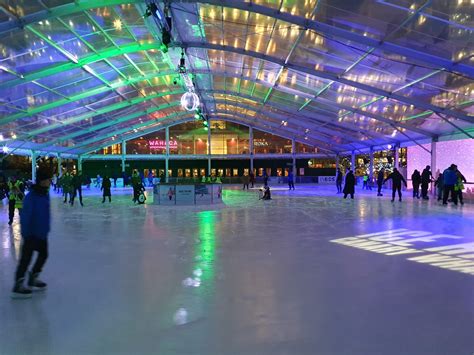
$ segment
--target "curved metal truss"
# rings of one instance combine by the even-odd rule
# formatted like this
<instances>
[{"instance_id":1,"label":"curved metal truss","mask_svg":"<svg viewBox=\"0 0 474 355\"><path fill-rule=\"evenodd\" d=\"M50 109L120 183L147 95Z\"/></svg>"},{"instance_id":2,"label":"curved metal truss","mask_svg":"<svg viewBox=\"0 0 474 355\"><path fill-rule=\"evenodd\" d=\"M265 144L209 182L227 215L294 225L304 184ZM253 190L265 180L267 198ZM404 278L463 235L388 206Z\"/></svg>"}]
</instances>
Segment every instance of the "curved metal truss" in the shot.
<instances>
[{"instance_id":1,"label":"curved metal truss","mask_svg":"<svg viewBox=\"0 0 474 355\"><path fill-rule=\"evenodd\" d=\"M0 25L0 139L12 148L81 154L115 143L116 138L125 139L190 120L179 106L179 98L186 90L175 69L180 53L184 50L188 73L192 75L205 112L213 119L224 119L316 146L331 154L368 149L387 144L413 144L459 133L472 139L474 129L472 43L473 28L467 21L457 21L467 5L433 5L430 1L407 8L397 5L396 10L387 2L349 4L342 0L280 2L273 4L262 1L166 1L173 19L172 42L168 53L162 53L161 34L152 18L144 19L145 5L140 1L105 0L100 2L87 0L63 1L60 6L49 8L40 0L12 8L7 5L1 6Z\"/></svg>"}]
</instances>

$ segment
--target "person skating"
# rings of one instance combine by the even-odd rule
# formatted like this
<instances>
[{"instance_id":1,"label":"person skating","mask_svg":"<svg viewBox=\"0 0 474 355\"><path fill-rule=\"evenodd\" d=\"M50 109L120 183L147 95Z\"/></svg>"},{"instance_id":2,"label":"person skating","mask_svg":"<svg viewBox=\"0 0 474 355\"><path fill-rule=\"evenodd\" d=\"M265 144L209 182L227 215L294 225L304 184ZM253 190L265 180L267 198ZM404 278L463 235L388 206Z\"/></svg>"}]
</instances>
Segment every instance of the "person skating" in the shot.
<instances>
[{"instance_id":1,"label":"person skating","mask_svg":"<svg viewBox=\"0 0 474 355\"><path fill-rule=\"evenodd\" d=\"M102 181L101 191L103 191L103 198L102 203L106 202L105 201L106 197L108 197L109 201L110 204L111 202L111 182L108 176L104 176L103 180Z\"/></svg>"},{"instance_id":2,"label":"person skating","mask_svg":"<svg viewBox=\"0 0 474 355\"><path fill-rule=\"evenodd\" d=\"M82 191L83 178L81 170L72 177L71 183L73 191L71 198L70 203L73 207L74 201L76 196L79 195L79 201L81 206L83 206Z\"/></svg>"},{"instance_id":3,"label":"person skating","mask_svg":"<svg viewBox=\"0 0 474 355\"><path fill-rule=\"evenodd\" d=\"M139 190L139 186L141 183L141 179L138 173L138 171L134 170L132 174L131 181L133 189L133 200L131 200L135 203L138 202Z\"/></svg>"},{"instance_id":4,"label":"person skating","mask_svg":"<svg viewBox=\"0 0 474 355\"><path fill-rule=\"evenodd\" d=\"M402 185L402 180L406 188L407 184L405 178L401 175L397 168L394 168L392 173L384 180L384 183L390 179L392 180L392 198L391 202L394 202L396 191L398 191L399 200L401 203L402 199L402 195L401 191Z\"/></svg>"},{"instance_id":5,"label":"person skating","mask_svg":"<svg viewBox=\"0 0 474 355\"><path fill-rule=\"evenodd\" d=\"M63 191L64 200L63 203L67 203L68 201L68 194L69 196L69 200L73 199L72 198L73 187L72 182L72 177L68 170L61 178L61 184Z\"/></svg>"},{"instance_id":6,"label":"person skating","mask_svg":"<svg viewBox=\"0 0 474 355\"><path fill-rule=\"evenodd\" d=\"M242 175L241 180L243 184L243 190L245 190L245 188L249 189L249 184L250 180L249 176L244 173L244 175Z\"/></svg>"},{"instance_id":7,"label":"person skating","mask_svg":"<svg viewBox=\"0 0 474 355\"><path fill-rule=\"evenodd\" d=\"M378 189L377 196L383 196L383 194L381 192L384 180L384 176L385 172L384 173L384 168L381 168L378 173L377 176L377 181Z\"/></svg>"},{"instance_id":8,"label":"person skating","mask_svg":"<svg viewBox=\"0 0 474 355\"><path fill-rule=\"evenodd\" d=\"M25 197L23 208L20 214L21 232L22 238L21 255L15 276L15 280L12 292L12 298L26 298L31 297L32 292L31 288L38 290L45 290L48 285L38 278L48 257L48 234L50 230L50 204L49 191L52 175L46 168L37 170L36 183ZM36 261L29 275L28 282L28 287L24 286L25 276L35 250L38 254Z\"/></svg>"},{"instance_id":9,"label":"person skating","mask_svg":"<svg viewBox=\"0 0 474 355\"><path fill-rule=\"evenodd\" d=\"M421 175L421 187L422 197L425 201L429 199L428 194L428 190L429 184L433 181L432 177L432 173L430 170L430 166L428 165L423 171Z\"/></svg>"},{"instance_id":10,"label":"person skating","mask_svg":"<svg viewBox=\"0 0 474 355\"><path fill-rule=\"evenodd\" d=\"M249 175L249 181L251 185L252 189L254 186L255 180L255 176L253 172L250 172Z\"/></svg>"},{"instance_id":11,"label":"person skating","mask_svg":"<svg viewBox=\"0 0 474 355\"><path fill-rule=\"evenodd\" d=\"M363 185L362 189L364 189L368 190L368 186L369 176L366 172L363 177Z\"/></svg>"},{"instance_id":12,"label":"person skating","mask_svg":"<svg viewBox=\"0 0 474 355\"><path fill-rule=\"evenodd\" d=\"M288 180L289 190L293 189L294 191L295 189L294 180L294 176L292 171L290 171L288 175Z\"/></svg>"},{"instance_id":13,"label":"person skating","mask_svg":"<svg viewBox=\"0 0 474 355\"><path fill-rule=\"evenodd\" d=\"M435 186L437 189L437 200L440 201L441 201L443 197L444 185L444 180L443 173L441 173L435 182Z\"/></svg>"},{"instance_id":14,"label":"person skating","mask_svg":"<svg viewBox=\"0 0 474 355\"><path fill-rule=\"evenodd\" d=\"M420 198L419 193L419 189L421 182L421 180L422 178L420 173L416 168L411 177L412 181L413 189L413 198Z\"/></svg>"},{"instance_id":15,"label":"person skating","mask_svg":"<svg viewBox=\"0 0 474 355\"><path fill-rule=\"evenodd\" d=\"M344 187L343 191L344 195L344 199L346 199L348 195L350 195L352 200L353 198L354 200L355 186L355 181L356 183L355 177L351 169L350 171L346 174Z\"/></svg>"},{"instance_id":16,"label":"person skating","mask_svg":"<svg viewBox=\"0 0 474 355\"><path fill-rule=\"evenodd\" d=\"M18 209L20 213L23 206L24 190L24 186L23 182L15 177L12 177L7 185L9 193L8 192L9 202L9 220L8 225L12 225L14 217L15 209Z\"/></svg>"},{"instance_id":17,"label":"person skating","mask_svg":"<svg viewBox=\"0 0 474 355\"><path fill-rule=\"evenodd\" d=\"M262 197L259 198L262 200L271 200L271 195L270 188L268 185L263 188L263 193Z\"/></svg>"},{"instance_id":18,"label":"person skating","mask_svg":"<svg viewBox=\"0 0 474 355\"><path fill-rule=\"evenodd\" d=\"M342 193L342 185L343 175L339 167L336 172L336 181L337 193Z\"/></svg>"},{"instance_id":19,"label":"person skating","mask_svg":"<svg viewBox=\"0 0 474 355\"><path fill-rule=\"evenodd\" d=\"M453 164L443 172L444 187L443 196L443 205L447 205L449 194L451 194L451 199L454 204L457 205L457 194L454 188L457 182L457 176L456 171L455 164Z\"/></svg>"}]
</instances>

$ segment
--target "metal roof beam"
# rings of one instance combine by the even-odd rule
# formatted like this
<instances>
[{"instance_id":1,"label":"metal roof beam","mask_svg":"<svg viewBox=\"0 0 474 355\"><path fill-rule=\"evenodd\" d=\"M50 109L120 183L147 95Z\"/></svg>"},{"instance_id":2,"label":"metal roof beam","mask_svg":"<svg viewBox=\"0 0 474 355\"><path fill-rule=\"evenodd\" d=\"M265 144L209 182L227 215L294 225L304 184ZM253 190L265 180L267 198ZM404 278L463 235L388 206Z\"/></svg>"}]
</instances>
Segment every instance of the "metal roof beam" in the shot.
<instances>
[{"instance_id":1,"label":"metal roof beam","mask_svg":"<svg viewBox=\"0 0 474 355\"><path fill-rule=\"evenodd\" d=\"M381 42L377 39L361 35L357 33L300 16L285 12L280 12L275 9L257 4L253 2L245 2L238 0L200 0L199 3L204 3L212 5L233 8L261 14L270 17L274 18L322 33L358 43L370 47L377 47L381 50L398 54L411 59L432 65L434 69L442 69L462 73L474 78L474 67L461 63L403 46L388 42ZM142 0L78 0L73 3L62 5L22 17L15 21L11 21L0 24L0 34L4 34L13 30L19 29L26 25L51 18L69 15L79 12L95 8L142 2ZM179 3L198 2L191 0L175 0L174 3Z\"/></svg>"},{"instance_id":2,"label":"metal roof beam","mask_svg":"<svg viewBox=\"0 0 474 355\"><path fill-rule=\"evenodd\" d=\"M308 68L290 62L285 65L290 69L322 78L338 82L342 84L354 87L371 93L400 101L410 105L450 116L472 123L474 123L474 117L471 117L450 109L440 107L391 92L386 91L378 88L351 80L339 77L338 75L320 70ZM223 45L211 43L197 42L185 42L187 43L176 44L176 46L188 48L203 48L230 52L253 57L284 66L284 60L276 57L240 48L232 47L227 45Z\"/></svg>"}]
</instances>

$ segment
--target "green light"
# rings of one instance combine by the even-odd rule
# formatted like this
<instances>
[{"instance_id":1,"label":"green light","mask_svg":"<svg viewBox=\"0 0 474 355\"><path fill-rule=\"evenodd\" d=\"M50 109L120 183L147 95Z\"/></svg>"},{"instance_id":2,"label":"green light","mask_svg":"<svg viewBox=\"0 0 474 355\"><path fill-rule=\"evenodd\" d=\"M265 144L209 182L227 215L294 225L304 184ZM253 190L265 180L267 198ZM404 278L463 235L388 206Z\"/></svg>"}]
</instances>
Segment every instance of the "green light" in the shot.
<instances>
[{"instance_id":1,"label":"green light","mask_svg":"<svg viewBox=\"0 0 474 355\"><path fill-rule=\"evenodd\" d=\"M167 53L168 51L168 46L164 44L161 44L159 47L159 48L163 53Z\"/></svg>"},{"instance_id":2,"label":"green light","mask_svg":"<svg viewBox=\"0 0 474 355\"><path fill-rule=\"evenodd\" d=\"M208 131L208 127L206 125L204 128L205 131Z\"/></svg>"},{"instance_id":3,"label":"green light","mask_svg":"<svg viewBox=\"0 0 474 355\"><path fill-rule=\"evenodd\" d=\"M206 128L208 125L208 121L204 121L203 123Z\"/></svg>"},{"instance_id":4,"label":"green light","mask_svg":"<svg viewBox=\"0 0 474 355\"><path fill-rule=\"evenodd\" d=\"M195 119L198 120L200 119L200 114L196 113L194 116Z\"/></svg>"}]
</instances>

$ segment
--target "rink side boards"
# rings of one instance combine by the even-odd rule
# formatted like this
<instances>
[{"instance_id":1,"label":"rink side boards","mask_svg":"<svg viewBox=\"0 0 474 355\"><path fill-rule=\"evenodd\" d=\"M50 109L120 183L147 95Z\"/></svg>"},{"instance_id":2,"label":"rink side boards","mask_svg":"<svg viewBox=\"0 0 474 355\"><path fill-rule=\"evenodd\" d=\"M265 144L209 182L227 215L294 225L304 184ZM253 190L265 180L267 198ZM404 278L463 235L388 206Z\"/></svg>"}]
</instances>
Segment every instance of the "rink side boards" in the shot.
<instances>
[{"instance_id":1,"label":"rink side boards","mask_svg":"<svg viewBox=\"0 0 474 355\"><path fill-rule=\"evenodd\" d=\"M405 229L396 229L331 240L331 242L386 255L391 256L401 255L406 256L408 260L450 270L472 275L474 276L474 242L464 242L465 237L447 234L436 234L431 232Z\"/></svg>"}]
</instances>

